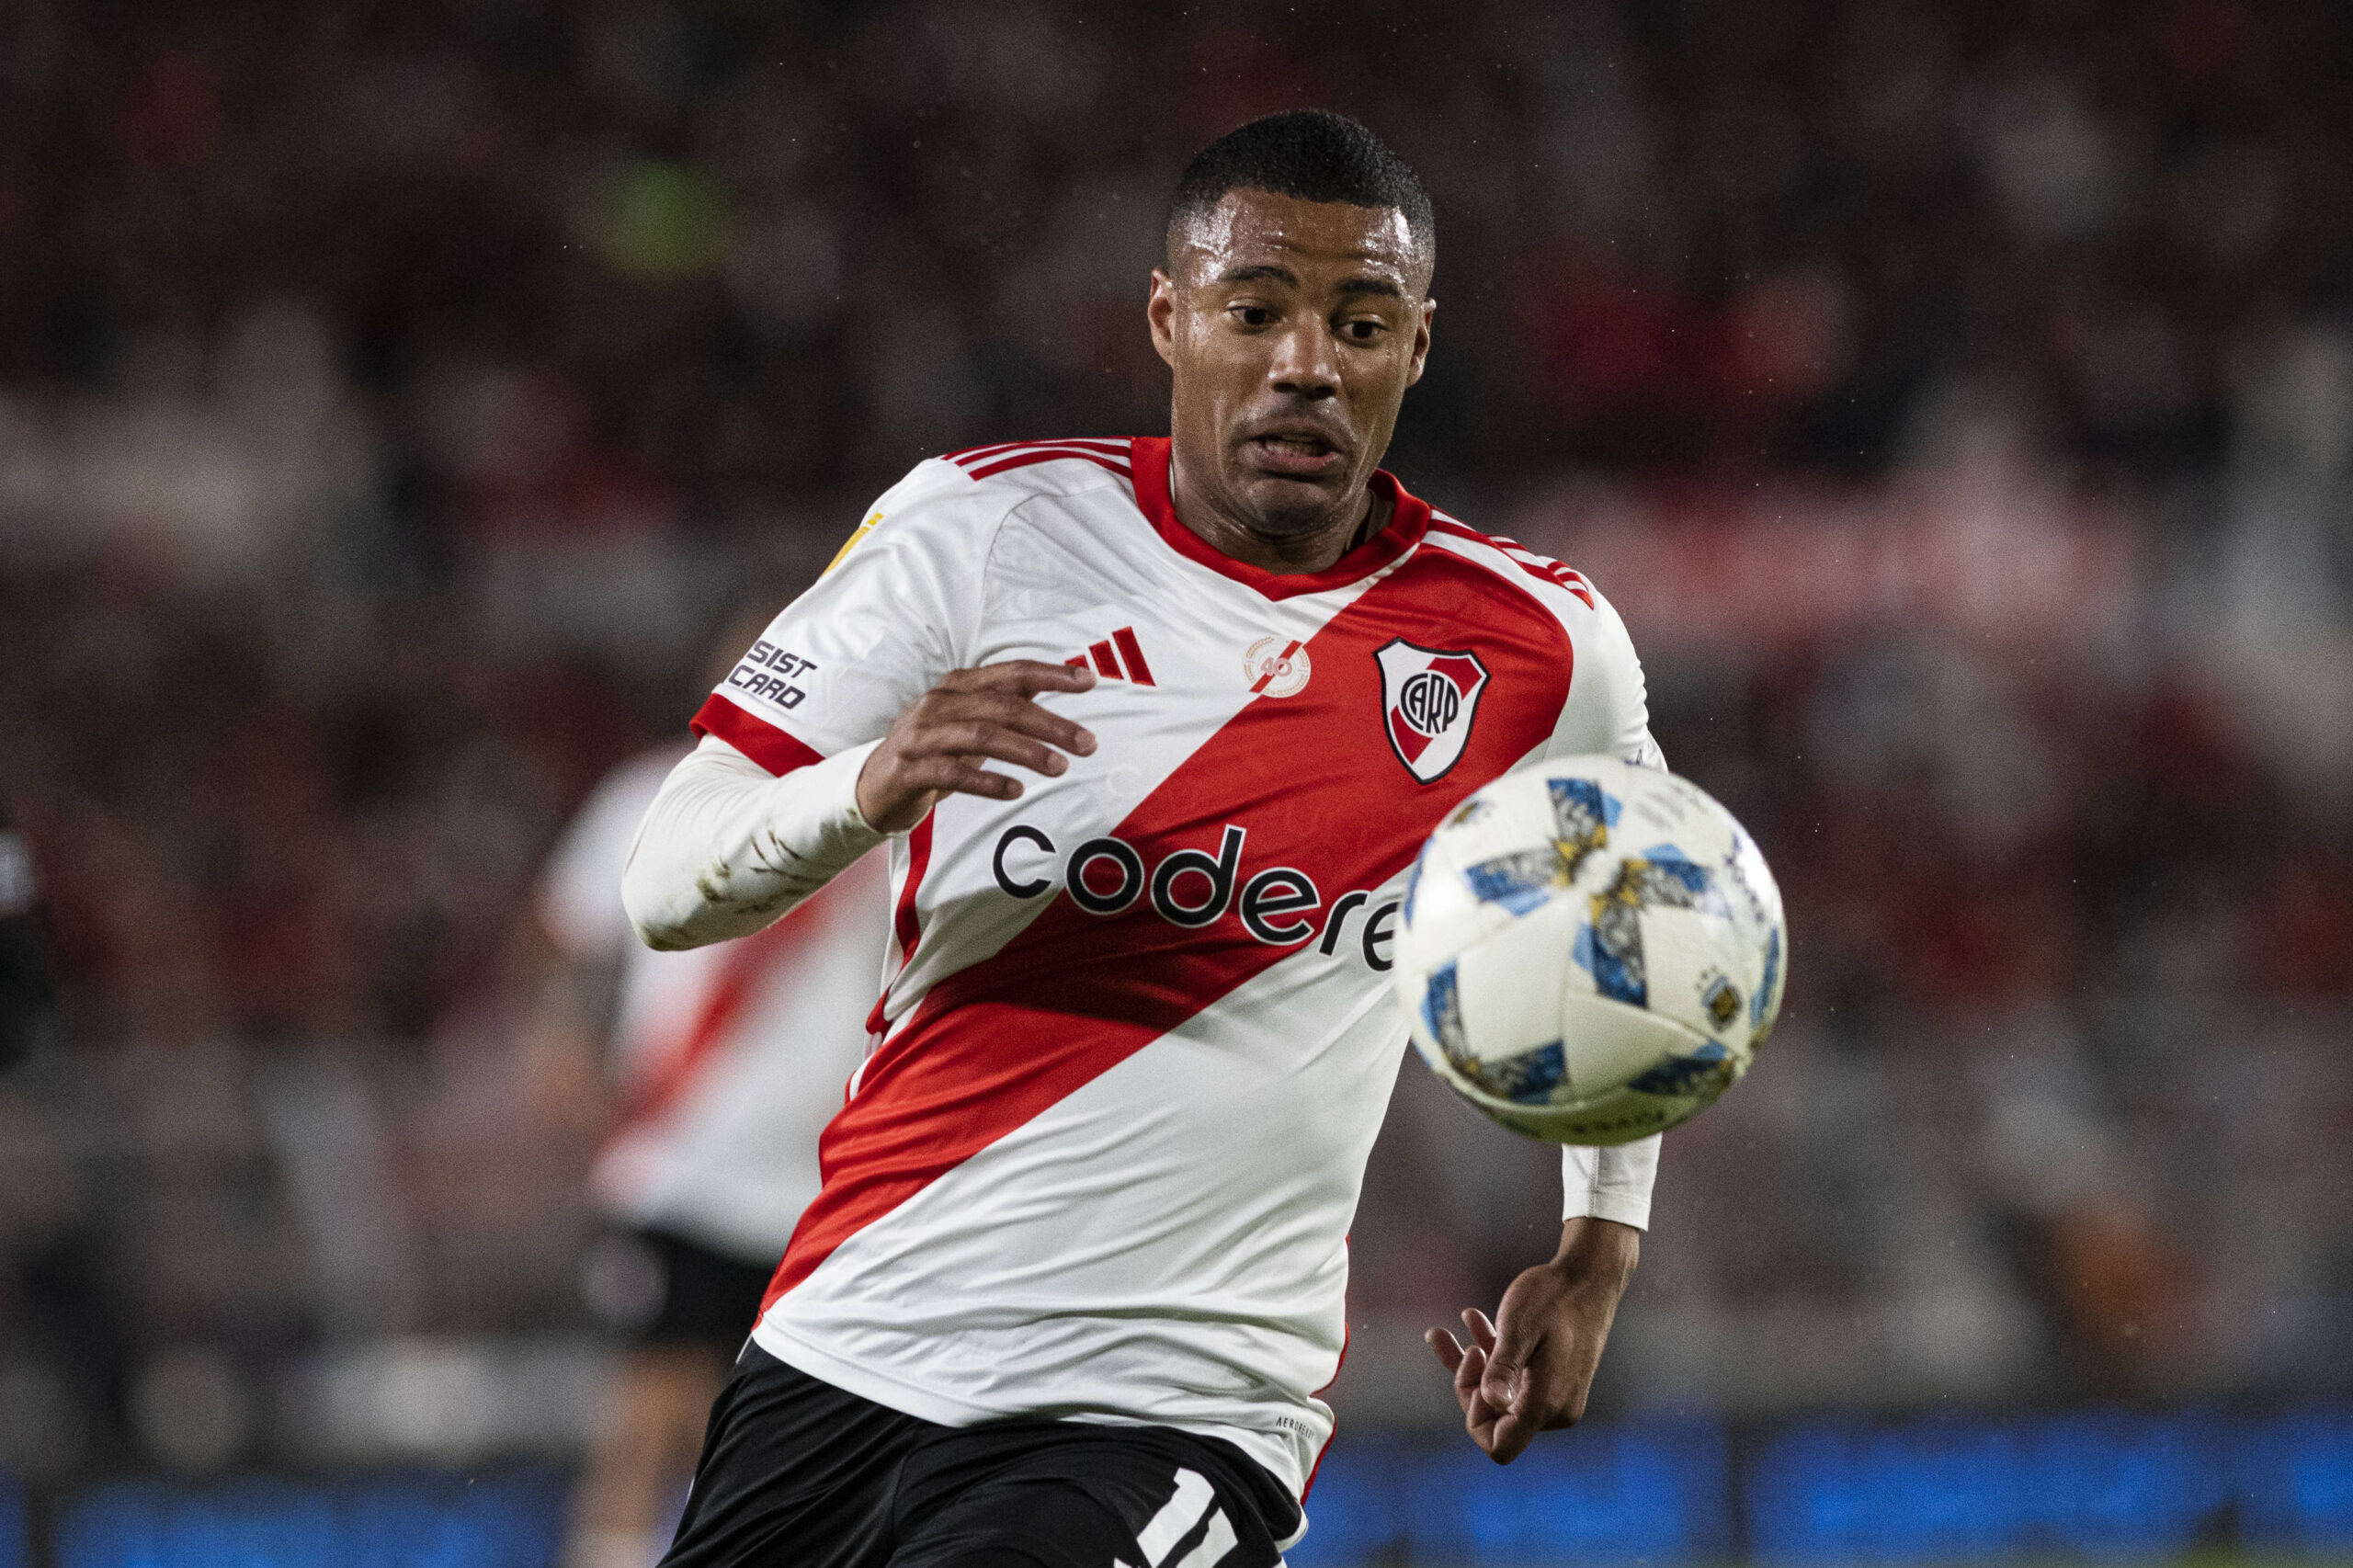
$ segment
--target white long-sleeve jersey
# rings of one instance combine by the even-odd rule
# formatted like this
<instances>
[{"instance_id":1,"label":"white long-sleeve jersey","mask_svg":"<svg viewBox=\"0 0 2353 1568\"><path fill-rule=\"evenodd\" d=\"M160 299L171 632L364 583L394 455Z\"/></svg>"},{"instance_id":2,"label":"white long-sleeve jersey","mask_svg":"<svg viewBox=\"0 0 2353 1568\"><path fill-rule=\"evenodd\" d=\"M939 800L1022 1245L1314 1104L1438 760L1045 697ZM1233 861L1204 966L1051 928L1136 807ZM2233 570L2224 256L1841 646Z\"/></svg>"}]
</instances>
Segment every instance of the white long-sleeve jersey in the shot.
<instances>
[{"instance_id":1,"label":"white long-sleeve jersey","mask_svg":"<svg viewBox=\"0 0 2353 1568\"><path fill-rule=\"evenodd\" d=\"M1599 751L1654 763L1641 670L1620 619L1579 574L1435 512L1383 473L1390 524L1323 574L1279 576L1222 556L1181 525L1169 504L1167 441L1119 438L988 448L923 463L881 499L822 580L777 619L698 716L703 746L675 773L642 827L624 885L631 915L654 946L692 946L771 921L877 840L853 801L858 767L898 714L950 670L1022 658L1090 665L1102 678L1090 692L1041 699L1095 732L1099 749L1006 802L953 794L892 846L894 926L873 1048L821 1145L824 1187L794 1234L754 1335L771 1355L864 1398L944 1425L1017 1415L1166 1425L1232 1440L1302 1494L1333 1422L1319 1400L1345 1349L1346 1233L1407 1035L1387 983L1401 884L1425 835L1471 790L1530 758ZM1567 1153L1566 1212L1645 1224L1656 1142Z\"/></svg>"}]
</instances>

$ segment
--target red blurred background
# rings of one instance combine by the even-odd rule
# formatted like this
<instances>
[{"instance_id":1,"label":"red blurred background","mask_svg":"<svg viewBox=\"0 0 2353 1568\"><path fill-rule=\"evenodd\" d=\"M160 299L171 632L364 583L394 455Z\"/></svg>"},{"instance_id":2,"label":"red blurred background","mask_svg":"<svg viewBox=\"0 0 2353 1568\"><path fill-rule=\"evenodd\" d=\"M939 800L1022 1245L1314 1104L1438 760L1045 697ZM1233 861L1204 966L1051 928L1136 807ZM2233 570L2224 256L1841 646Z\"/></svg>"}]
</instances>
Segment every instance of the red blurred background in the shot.
<instances>
[{"instance_id":1,"label":"red blurred background","mask_svg":"<svg viewBox=\"0 0 2353 1568\"><path fill-rule=\"evenodd\" d=\"M1419 169L1439 209L1437 345L1389 462L1418 494L1583 569L1620 605L1646 659L1666 756L1743 816L1780 874L1793 940L1786 1020L1746 1086L1668 1143L1654 1228L1597 1397L1617 1412L2264 1397L2353 1383L2353 37L2336 7L2294 0L1651 3L1086 6L27 1L0 12L0 790L32 847L67 1005L60 1039L0 1085L0 1469L48 1485L112 1470L573 1454L601 1352L580 1300L581 1175L603 1113L577 1041L547 1031L517 935L553 835L605 768L684 725L721 624L798 591L887 483L925 454L1002 438L1165 431L1166 387L1141 312L1167 190L1194 148L1256 112L1315 103L1365 118ZM1357 1428L1454 1420L1417 1336L1533 1256L1558 1197L1542 1153L1475 1122L1408 1063L1354 1232L1353 1353L1335 1400Z\"/></svg>"}]
</instances>

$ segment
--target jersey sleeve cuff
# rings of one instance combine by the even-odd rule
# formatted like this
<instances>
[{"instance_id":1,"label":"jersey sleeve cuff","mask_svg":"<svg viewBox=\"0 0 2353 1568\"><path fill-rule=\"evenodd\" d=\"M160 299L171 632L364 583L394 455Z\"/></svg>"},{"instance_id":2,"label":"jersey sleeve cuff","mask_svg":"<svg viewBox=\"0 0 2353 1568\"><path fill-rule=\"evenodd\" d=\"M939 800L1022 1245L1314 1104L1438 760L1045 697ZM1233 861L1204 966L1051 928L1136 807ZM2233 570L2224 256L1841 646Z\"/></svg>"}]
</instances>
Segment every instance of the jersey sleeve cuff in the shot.
<instances>
[{"instance_id":1,"label":"jersey sleeve cuff","mask_svg":"<svg viewBox=\"0 0 2353 1568\"><path fill-rule=\"evenodd\" d=\"M730 744L777 777L824 761L824 756L781 728L750 712L715 692L691 720L689 728L699 735L710 734Z\"/></svg>"},{"instance_id":2,"label":"jersey sleeve cuff","mask_svg":"<svg viewBox=\"0 0 2353 1568\"><path fill-rule=\"evenodd\" d=\"M782 813L798 837L804 837L823 858L844 856L843 866L890 836L869 824L856 801L857 783L866 761L881 741L862 744L822 759L796 774L789 786L779 787L788 792L791 805Z\"/></svg>"},{"instance_id":3,"label":"jersey sleeve cuff","mask_svg":"<svg viewBox=\"0 0 2353 1568\"><path fill-rule=\"evenodd\" d=\"M1656 1134L1631 1143L1606 1148L1563 1146L1563 1219L1597 1218L1647 1232L1660 1143Z\"/></svg>"}]
</instances>

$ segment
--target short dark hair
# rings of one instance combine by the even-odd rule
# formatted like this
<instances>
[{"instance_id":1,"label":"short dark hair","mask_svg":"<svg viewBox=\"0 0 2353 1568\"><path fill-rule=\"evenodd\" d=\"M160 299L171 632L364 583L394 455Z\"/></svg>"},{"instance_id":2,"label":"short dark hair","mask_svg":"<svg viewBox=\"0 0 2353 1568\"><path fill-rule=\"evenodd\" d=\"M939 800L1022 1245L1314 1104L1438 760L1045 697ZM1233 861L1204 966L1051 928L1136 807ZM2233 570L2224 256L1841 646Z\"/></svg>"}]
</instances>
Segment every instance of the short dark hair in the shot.
<instances>
[{"instance_id":1,"label":"short dark hair","mask_svg":"<svg viewBox=\"0 0 2353 1568\"><path fill-rule=\"evenodd\" d=\"M1435 214L1428 196L1411 168L1371 130L1353 119L1323 109L1298 109L1271 115L1244 124L1200 150L1185 168L1172 201L1167 226L1168 256L1172 264L1185 230L1235 188L1256 188L1311 200L1398 210L1404 216L1424 266L1435 264Z\"/></svg>"}]
</instances>

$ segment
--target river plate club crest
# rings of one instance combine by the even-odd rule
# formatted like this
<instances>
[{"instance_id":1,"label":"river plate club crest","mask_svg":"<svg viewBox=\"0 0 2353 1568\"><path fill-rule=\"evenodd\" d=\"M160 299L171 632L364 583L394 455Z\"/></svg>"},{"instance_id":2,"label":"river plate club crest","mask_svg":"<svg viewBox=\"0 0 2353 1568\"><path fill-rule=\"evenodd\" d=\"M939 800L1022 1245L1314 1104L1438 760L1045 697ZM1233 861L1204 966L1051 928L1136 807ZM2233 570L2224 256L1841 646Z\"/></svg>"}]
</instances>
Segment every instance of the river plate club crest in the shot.
<instances>
[{"instance_id":1,"label":"river plate club crest","mask_svg":"<svg viewBox=\"0 0 2353 1568\"><path fill-rule=\"evenodd\" d=\"M1430 783L1443 777L1461 757L1471 732L1479 699L1490 676L1485 665L1472 652L1430 650L1397 638L1378 650L1375 655L1382 675L1383 726L1397 758L1420 783Z\"/></svg>"}]
</instances>

